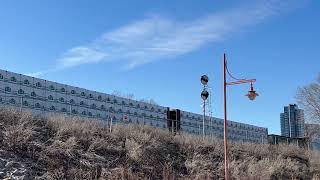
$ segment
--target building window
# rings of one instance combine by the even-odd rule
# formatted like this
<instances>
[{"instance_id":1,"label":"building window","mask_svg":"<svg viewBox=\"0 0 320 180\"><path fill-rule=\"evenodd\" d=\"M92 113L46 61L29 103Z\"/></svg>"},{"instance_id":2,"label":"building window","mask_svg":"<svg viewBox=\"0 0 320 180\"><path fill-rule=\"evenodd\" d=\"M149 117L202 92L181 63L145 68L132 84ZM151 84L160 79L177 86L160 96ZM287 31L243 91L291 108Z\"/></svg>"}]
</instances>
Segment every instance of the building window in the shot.
<instances>
[{"instance_id":1,"label":"building window","mask_svg":"<svg viewBox=\"0 0 320 180\"><path fill-rule=\"evenodd\" d=\"M85 96L85 93L83 92L81 92L81 96Z\"/></svg>"},{"instance_id":2,"label":"building window","mask_svg":"<svg viewBox=\"0 0 320 180\"><path fill-rule=\"evenodd\" d=\"M133 106L133 102L132 104L130 101L129 106Z\"/></svg>"},{"instance_id":3,"label":"building window","mask_svg":"<svg viewBox=\"0 0 320 180\"><path fill-rule=\"evenodd\" d=\"M72 111L72 114L77 114L77 112L74 108Z\"/></svg>"},{"instance_id":4,"label":"building window","mask_svg":"<svg viewBox=\"0 0 320 180\"><path fill-rule=\"evenodd\" d=\"M63 93L66 91L65 88L61 88L60 92L61 91Z\"/></svg>"},{"instance_id":5,"label":"building window","mask_svg":"<svg viewBox=\"0 0 320 180\"><path fill-rule=\"evenodd\" d=\"M40 108L40 104L38 103L36 103L35 106L36 108Z\"/></svg>"},{"instance_id":6,"label":"building window","mask_svg":"<svg viewBox=\"0 0 320 180\"><path fill-rule=\"evenodd\" d=\"M114 103L117 104L117 100L115 99L114 98Z\"/></svg>"},{"instance_id":7,"label":"building window","mask_svg":"<svg viewBox=\"0 0 320 180\"><path fill-rule=\"evenodd\" d=\"M2 74L0 74L0 79L3 79L4 78Z\"/></svg>"},{"instance_id":8,"label":"building window","mask_svg":"<svg viewBox=\"0 0 320 180\"><path fill-rule=\"evenodd\" d=\"M140 108L140 104L137 104L137 108Z\"/></svg>"},{"instance_id":9,"label":"building window","mask_svg":"<svg viewBox=\"0 0 320 180\"><path fill-rule=\"evenodd\" d=\"M25 106L29 106L29 103L27 101L23 101L23 105Z\"/></svg>"},{"instance_id":10,"label":"building window","mask_svg":"<svg viewBox=\"0 0 320 180\"><path fill-rule=\"evenodd\" d=\"M11 92L11 88L9 87L5 87L5 91L7 92Z\"/></svg>"},{"instance_id":11,"label":"building window","mask_svg":"<svg viewBox=\"0 0 320 180\"><path fill-rule=\"evenodd\" d=\"M76 91L75 90L71 90L71 94L76 94Z\"/></svg>"},{"instance_id":12,"label":"building window","mask_svg":"<svg viewBox=\"0 0 320 180\"><path fill-rule=\"evenodd\" d=\"M53 91L54 89L55 91L55 88L52 84L51 86L50 84L49 89Z\"/></svg>"},{"instance_id":13,"label":"building window","mask_svg":"<svg viewBox=\"0 0 320 180\"><path fill-rule=\"evenodd\" d=\"M62 108L61 110L62 112L66 112L67 111L66 108Z\"/></svg>"},{"instance_id":14,"label":"building window","mask_svg":"<svg viewBox=\"0 0 320 180\"><path fill-rule=\"evenodd\" d=\"M64 102L64 98L62 96L59 100L60 102Z\"/></svg>"},{"instance_id":15,"label":"building window","mask_svg":"<svg viewBox=\"0 0 320 180\"><path fill-rule=\"evenodd\" d=\"M55 111L56 110L55 106L52 106L51 105L50 110Z\"/></svg>"},{"instance_id":16,"label":"building window","mask_svg":"<svg viewBox=\"0 0 320 180\"><path fill-rule=\"evenodd\" d=\"M80 105L84 105L84 101L80 101Z\"/></svg>"},{"instance_id":17,"label":"building window","mask_svg":"<svg viewBox=\"0 0 320 180\"><path fill-rule=\"evenodd\" d=\"M37 82L36 85L36 87L42 87L41 83L39 82Z\"/></svg>"},{"instance_id":18,"label":"building window","mask_svg":"<svg viewBox=\"0 0 320 180\"><path fill-rule=\"evenodd\" d=\"M134 115L137 116L137 112L134 112Z\"/></svg>"},{"instance_id":19,"label":"building window","mask_svg":"<svg viewBox=\"0 0 320 180\"><path fill-rule=\"evenodd\" d=\"M154 111L154 107L153 108L152 106L151 111Z\"/></svg>"},{"instance_id":20,"label":"building window","mask_svg":"<svg viewBox=\"0 0 320 180\"><path fill-rule=\"evenodd\" d=\"M35 92L31 92L31 96L34 97L36 96L36 93Z\"/></svg>"},{"instance_id":21,"label":"building window","mask_svg":"<svg viewBox=\"0 0 320 180\"><path fill-rule=\"evenodd\" d=\"M122 109L119 109L118 112L121 113L122 113Z\"/></svg>"},{"instance_id":22,"label":"building window","mask_svg":"<svg viewBox=\"0 0 320 180\"><path fill-rule=\"evenodd\" d=\"M105 106L103 105L101 105L101 109L104 110L105 110Z\"/></svg>"},{"instance_id":23,"label":"building window","mask_svg":"<svg viewBox=\"0 0 320 180\"><path fill-rule=\"evenodd\" d=\"M24 91L21 89L19 89L18 92L18 94L24 94Z\"/></svg>"},{"instance_id":24,"label":"building window","mask_svg":"<svg viewBox=\"0 0 320 180\"><path fill-rule=\"evenodd\" d=\"M102 100L102 96L99 95L98 98L99 102L100 101Z\"/></svg>"},{"instance_id":25,"label":"building window","mask_svg":"<svg viewBox=\"0 0 320 180\"><path fill-rule=\"evenodd\" d=\"M110 112L113 112L113 108L111 106L109 109Z\"/></svg>"},{"instance_id":26,"label":"building window","mask_svg":"<svg viewBox=\"0 0 320 180\"><path fill-rule=\"evenodd\" d=\"M30 83L29 80L24 80L24 84L27 85L31 84Z\"/></svg>"},{"instance_id":27,"label":"building window","mask_svg":"<svg viewBox=\"0 0 320 180\"><path fill-rule=\"evenodd\" d=\"M11 77L11 81L16 82L17 81L15 77Z\"/></svg>"},{"instance_id":28,"label":"building window","mask_svg":"<svg viewBox=\"0 0 320 180\"><path fill-rule=\"evenodd\" d=\"M107 99L108 103L110 100L109 96Z\"/></svg>"},{"instance_id":29,"label":"building window","mask_svg":"<svg viewBox=\"0 0 320 180\"><path fill-rule=\"evenodd\" d=\"M12 104L15 104L16 103L15 99L12 98L12 100L11 98L9 102Z\"/></svg>"},{"instance_id":30,"label":"building window","mask_svg":"<svg viewBox=\"0 0 320 180\"><path fill-rule=\"evenodd\" d=\"M161 112L161 109L158 109L158 112Z\"/></svg>"},{"instance_id":31,"label":"building window","mask_svg":"<svg viewBox=\"0 0 320 180\"><path fill-rule=\"evenodd\" d=\"M48 98L49 100L53 100L54 99L52 95L49 95Z\"/></svg>"},{"instance_id":32,"label":"building window","mask_svg":"<svg viewBox=\"0 0 320 180\"><path fill-rule=\"evenodd\" d=\"M146 109L148 109L148 107L146 106L143 107Z\"/></svg>"},{"instance_id":33,"label":"building window","mask_svg":"<svg viewBox=\"0 0 320 180\"><path fill-rule=\"evenodd\" d=\"M75 102L72 98L70 101L70 104L74 104Z\"/></svg>"},{"instance_id":34,"label":"building window","mask_svg":"<svg viewBox=\"0 0 320 180\"><path fill-rule=\"evenodd\" d=\"M86 111L82 111L82 115L86 115Z\"/></svg>"},{"instance_id":35,"label":"building window","mask_svg":"<svg viewBox=\"0 0 320 180\"><path fill-rule=\"evenodd\" d=\"M92 112L88 112L88 114L91 118L92 115Z\"/></svg>"},{"instance_id":36,"label":"building window","mask_svg":"<svg viewBox=\"0 0 320 180\"><path fill-rule=\"evenodd\" d=\"M92 108L96 108L96 104L92 104L91 107Z\"/></svg>"},{"instance_id":37,"label":"building window","mask_svg":"<svg viewBox=\"0 0 320 180\"><path fill-rule=\"evenodd\" d=\"M125 103L126 102L122 101L122 105L125 105Z\"/></svg>"},{"instance_id":38,"label":"building window","mask_svg":"<svg viewBox=\"0 0 320 180\"><path fill-rule=\"evenodd\" d=\"M91 94L89 94L89 98L93 98L93 95Z\"/></svg>"}]
</instances>

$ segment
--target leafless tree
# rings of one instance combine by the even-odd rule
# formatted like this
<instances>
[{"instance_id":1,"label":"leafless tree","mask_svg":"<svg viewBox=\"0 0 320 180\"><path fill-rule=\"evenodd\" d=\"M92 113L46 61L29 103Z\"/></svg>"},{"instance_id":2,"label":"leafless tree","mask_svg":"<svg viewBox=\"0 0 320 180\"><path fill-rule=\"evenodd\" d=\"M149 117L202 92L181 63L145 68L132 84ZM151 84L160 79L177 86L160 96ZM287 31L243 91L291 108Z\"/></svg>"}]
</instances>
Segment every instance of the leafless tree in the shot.
<instances>
[{"instance_id":1,"label":"leafless tree","mask_svg":"<svg viewBox=\"0 0 320 180\"><path fill-rule=\"evenodd\" d=\"M133 100L135 100L135 98L134 94L130 93L126 95L126 98Z\"/></svg>"},{"instance_id":2,"label":"leafless tree","mask_svg":"<svg viewBox=\"0 0 320 180\"><path fill-rule=\"evenodd\" d=\"M130 93L126 94L120 91L116 90L114 91L110 94L116 96L129 99L134 100L138 100L134 97L136 96L132 93ZM159 105L158 104L154 99L145 99L143 98L138 101L140 101L151 104L155 105Z\"/></svg>"},{"instance_id":3,"label":"leafless tree","mask_svg":"<svg viewBox=\"0 0 320 180\"><path fill-rule=\"evenodd\" d=\"M297 99L299 103L303 108L305 112L306 118L309 123L313 123L320 124L320 73L319 76L316 82L310 84L303 87L298 88Z\"/></svg>"},{"instance_id":4,"label":"leafless tree","mask_svg":"<svg viewBox=\"0 0 320 180\"><path fill-rule=\"evenodd\" d=\"M158 105L158 104L154 99L150 99L149 102L149 103L154 105Z\"/></svg>"},{"instance_id":5,"label":"leafless tree","mask_svg":"<svg viewBox=\"0 0 320 180\"><path fill-rule=\"evenodd\" d=\"M306 124L305 129L305 135L310 138L320 137L320 73L318 79L314 82L310 84L303 87L299 87L297 94L297 99L300 105L304 109L306 118L306 121L310 124Z\"/></svg>"},{"instance_id":6,"label":"leafless tree","mask_svg":"<svg viewBox=\"0 0 320 180\"><path fill-rule=\"evenodd\" d=\"M143 98L139 100L139 101L147 103L154 105L158 105L158 103L153 99L145 99Z\"/></svg>"},{"instance_id":7,"label":"leafless tree","mask_svg":"<svg viewBox=\"0 0 320 180\"><path fill-rule=\"evenodd\" d=\"M123 95L122 96L123 93L121 91L115 90L110 94L115 96L122 97Z\"/></svg>"}]
</instances>

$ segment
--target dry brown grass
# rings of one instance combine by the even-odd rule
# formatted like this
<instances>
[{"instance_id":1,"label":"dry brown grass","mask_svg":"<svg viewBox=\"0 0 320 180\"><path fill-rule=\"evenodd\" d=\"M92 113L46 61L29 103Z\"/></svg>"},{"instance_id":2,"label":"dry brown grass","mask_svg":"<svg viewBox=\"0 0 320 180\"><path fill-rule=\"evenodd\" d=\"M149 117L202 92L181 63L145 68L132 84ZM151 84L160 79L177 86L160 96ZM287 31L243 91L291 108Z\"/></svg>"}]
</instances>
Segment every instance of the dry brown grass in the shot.
<instances>
[{"instance_id":1,"label":"dry brown grass","mask_svg":"<svg viewBox=\"0 0 320 180\"><path fill-rule=\"evenodd\" d=\"M208 137L204 139L188 134L173 136L167 131L156 129L146 126L130 125L126 127L116 125L111 134L102 122L76 118L69 118L62 116L52 116L47 119L36 118L27 113L20 113L14 110L2 110L0 112L0 149L16 154L19 161L26 164L31 178L42 177L46 179L163 179L171 180L178 179L223 179L224 168L223 163L223 143L219 140ZM319 179L320 171L320 157L318 153L308 151L292 146L277 146L246 144L233 144L230 149L230 173L231 179L313 179Z\"/></svg>"}]
</instances>

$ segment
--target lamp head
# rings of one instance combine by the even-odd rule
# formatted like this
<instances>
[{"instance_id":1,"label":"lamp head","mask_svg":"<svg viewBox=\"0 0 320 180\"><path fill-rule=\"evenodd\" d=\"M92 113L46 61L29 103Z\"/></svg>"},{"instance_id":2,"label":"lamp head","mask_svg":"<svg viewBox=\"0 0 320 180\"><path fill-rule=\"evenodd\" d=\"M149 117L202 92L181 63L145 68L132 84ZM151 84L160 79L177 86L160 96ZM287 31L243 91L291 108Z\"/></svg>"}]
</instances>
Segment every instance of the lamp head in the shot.
<instances>
[{"instance_id":1,"label":"lamp head","mask_svg":"<svg viewBox=\"0 0 320 180\"><path fill-rule=\"evenodd\" d=\"M249 100L253 101L254 100L255 100L257 96L259 96L258 92L257 94L256 91L251 91L251 90L247 92L249 93L245 96L248 96Z\"/></svg>"},{"instance_id":2,"label":"lamp head","mask_svg":"<svg viewBox=\"0 0 320 180\"><path fill-rule=\"evenodd\" d=\"M257 96L259 96L258 92L257 94L253 87L252 82L251 84L251 88L249 92L248 90L248 94L245 95L248 96L249 100L253 101L254 100L255 100Z\"/></svg>"}]
</instances>

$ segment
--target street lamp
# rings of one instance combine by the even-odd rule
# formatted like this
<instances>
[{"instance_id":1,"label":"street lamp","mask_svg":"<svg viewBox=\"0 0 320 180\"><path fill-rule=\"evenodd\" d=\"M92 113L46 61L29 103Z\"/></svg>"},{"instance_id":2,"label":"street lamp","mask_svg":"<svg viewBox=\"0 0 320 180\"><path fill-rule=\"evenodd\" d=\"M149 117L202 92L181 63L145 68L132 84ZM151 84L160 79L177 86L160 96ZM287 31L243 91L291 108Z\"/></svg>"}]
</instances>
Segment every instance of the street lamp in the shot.
<instances>
[{"instance_id":1,"label":"street lamp","mask_svg":"<svg viewBox=\"0 0 320 180\"><path fill-rule=\"evenodd\" d=\"M257 94L253 87L253 83L256 82L256 79L238 79L233 76L229 71L227 65L226 53L225 55L224 53L223 67L224 85L224 155L225 175L225 180L228 180L228 174L229 176L228 170L229 166L228 165L228 144L227 139L228 141L227 130L227 86L230 85L237 85L246 83L250 83L251 85L251 87L246 96L252 101L256 99L255 98L259 95ZM227 82L227 73L230 77L230 78L234 80L235 81L229 82Z\"/></svg>"}]
</instances>

